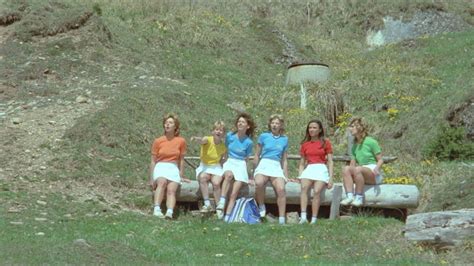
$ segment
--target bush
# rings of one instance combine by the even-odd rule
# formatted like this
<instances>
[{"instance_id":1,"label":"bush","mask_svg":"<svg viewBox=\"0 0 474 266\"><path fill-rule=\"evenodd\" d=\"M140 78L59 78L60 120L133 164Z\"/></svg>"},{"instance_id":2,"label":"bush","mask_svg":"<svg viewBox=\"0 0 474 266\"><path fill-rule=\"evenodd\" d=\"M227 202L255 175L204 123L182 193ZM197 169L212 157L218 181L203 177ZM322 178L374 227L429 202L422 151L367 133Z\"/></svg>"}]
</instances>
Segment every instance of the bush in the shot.
<instances>
[{"instance_id":1,"label":"bush","mask_svg":"<svg viewBox=\"0 0 474 266\"><path fill-rule=\"evenodd\" d=\"M446 125L442 125L436 136L425 146L424 153L425 157L435 157L441 160L469 160L474 159L474 143L466 138L465 131L463 127L451 127Z\"/></svg>"}]
</instances>

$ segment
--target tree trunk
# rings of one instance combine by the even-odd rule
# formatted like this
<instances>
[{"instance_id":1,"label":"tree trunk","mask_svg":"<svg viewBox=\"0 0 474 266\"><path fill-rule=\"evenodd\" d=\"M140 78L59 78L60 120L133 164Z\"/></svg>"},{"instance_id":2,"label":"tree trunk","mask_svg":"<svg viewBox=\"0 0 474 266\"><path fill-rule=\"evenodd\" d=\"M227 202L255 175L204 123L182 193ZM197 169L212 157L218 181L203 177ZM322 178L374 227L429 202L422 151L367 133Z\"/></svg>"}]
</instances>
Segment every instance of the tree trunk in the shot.
<instances>
[{"instance_id":1,"label":"tree trunk","mask_svg":"<svg viewBox=\"0 0 474 266\"><path fill-rule=\"evenodd\" d=\"M449 248L461 244L466 239L472 239L474 236L474 209L460 209L462 210L425 213L421 213L408 216L404 232L407 239L424 244L431 245L437 248L442 249Z\"/></svg>"},{"instance_id":2,"label":"tree trunk","mask_svg":"<svg viewBox=\"0 0 474 266\"><path fill-rule=\"evenodd\" d=\"M419 203L420 194L418 188L413 185L382 184L373 186L365 185L365 202L364 206L380 208L416 208ZM184 183L178 192L177 199L178 202L195 202L202 199L199 189L199 185L197 181L193 181L190 183ZM292 182L288 182L286 185L286 192L287 204L300 204L300 184ZM333 189L330 190L324 189L321 194L321 206L327 206L331 205L333 194ZM265 203L276 203L276 194L271 185L267 185L266 190ZM241 196L249 197L253 197L255 192L254 186L244 186L241 190ZM213 197L212 186L209 186L209 194L211 198ZM333 185L336 186L342 186L341 182ZM345 198L345 193L343 193L343 198Z\"/></svg>"}]
</instances>

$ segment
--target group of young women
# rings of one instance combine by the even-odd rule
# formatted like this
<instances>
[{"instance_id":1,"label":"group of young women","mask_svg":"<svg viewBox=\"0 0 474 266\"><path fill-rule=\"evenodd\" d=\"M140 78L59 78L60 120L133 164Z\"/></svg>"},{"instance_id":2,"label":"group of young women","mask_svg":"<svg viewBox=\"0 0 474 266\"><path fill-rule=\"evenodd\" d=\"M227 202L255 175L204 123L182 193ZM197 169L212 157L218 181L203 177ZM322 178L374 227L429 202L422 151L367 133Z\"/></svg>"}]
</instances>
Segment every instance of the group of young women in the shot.
<instances>
[{"instance_id":1,"label":"group of young women","mask_svg":"<svg viewBox=\"0 0 474 266\"><path fill-rule=\"evenodd\" d=\"M195 173L204 199L203 213L212 211L208 187L210 181L212 183L217 216L228 220L240 191L244 183L255 185L255 196L262 218L267 214L264 202L266 184L270 181L276 193L280 224L285 224L286 202L285 184L290 181L301 183L301 214L300 223L308 223L307 211L308 192L313 189L311 224L316 223L320 204L320 194L324 187L331 189L333 184L333 153L330 140L326 137L322 123L318 120L312 120L308 122L300 150L301 159L299 163L297 179L290 179L288 173L288 138L285 134L284 120L281 115L271 115L268 121L268 130L258 137L253 163L254 167L253 175L249 175L248 161L253 151L253 140L256 124L248 113L241 113L236 116L233 130L225 134L225 125L221 120L214 123L211 136L199 137L192 136L190 141L197 141L201 146L200 156L201 162ZM176 200L176 190L182 182L190 182L184 175L184 157L186 153L186 140L179 135L180 124L177 115L169 114L163 118L164 135L153 141L151 153L150 176L150 185L154 193L154 216L172 219ZM340 203L344 205L351 204L358 207L363 205L363 189L365 184L378 184L382 183L381 168L383 162L380 147L375 139L367 135L367 126L361 118L354 118L349 125L350 133L355 137L350 164L343 167L343 180L346 196ZM163 214L160 206L166 193L166 210Z\"/></svg>"}]
</instances>

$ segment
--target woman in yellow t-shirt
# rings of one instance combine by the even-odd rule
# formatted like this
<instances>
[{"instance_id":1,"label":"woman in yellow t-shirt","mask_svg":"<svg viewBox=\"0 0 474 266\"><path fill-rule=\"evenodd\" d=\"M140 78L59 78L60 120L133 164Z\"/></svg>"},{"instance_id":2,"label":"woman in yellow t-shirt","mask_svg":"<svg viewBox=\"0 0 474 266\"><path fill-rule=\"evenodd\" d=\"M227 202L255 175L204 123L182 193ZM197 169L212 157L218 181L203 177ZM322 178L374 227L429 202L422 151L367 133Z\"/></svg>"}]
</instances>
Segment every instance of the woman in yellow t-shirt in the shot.
<instances>
[{"instance_id":1,"label":"woman in yellow t-shirt","mask_svg":"<svg viewBox=\"0 0 474 266\"><path fill-rule=\"evenodd\" d=\"M200 157L201 161L199 166L196 170L196 179L198 180L204 201L204 205L201 211L204 212L209 212L213 210L209 199L209 191L208 189L209 181L211 181L213 188L214 200L219 200L221 195L221 185L223 173L222 163L223 163L227 150L223 138L225 135L225 124L221 120L214 123L212 131L212 136L198 137L192 136L190 141L196 141L201 144ZM222 218L222 212L217 212L218 217Z\"/></svg>"},{"instance_id":2,"label":"woman in yellow t-shirt","mask_svg":"<svg viewBox=\"0 0 474 266\"><path fill-rule=\"evenodd\" d=\"M182 182L190 182L184 176L184 158L186 151L186 143L185 139L179 136L179 130L180 124L178 118L175 114L166 114L163 119L164 135L154 140L151 151L150 176L150 185L154 193L154 208L153 215L162 218L172 219L173 215L173 210L176 204L176 191ZM164 216L160 207L163 200L166 190L166 204L167 210Z\"/></svg>"}]
</instances>

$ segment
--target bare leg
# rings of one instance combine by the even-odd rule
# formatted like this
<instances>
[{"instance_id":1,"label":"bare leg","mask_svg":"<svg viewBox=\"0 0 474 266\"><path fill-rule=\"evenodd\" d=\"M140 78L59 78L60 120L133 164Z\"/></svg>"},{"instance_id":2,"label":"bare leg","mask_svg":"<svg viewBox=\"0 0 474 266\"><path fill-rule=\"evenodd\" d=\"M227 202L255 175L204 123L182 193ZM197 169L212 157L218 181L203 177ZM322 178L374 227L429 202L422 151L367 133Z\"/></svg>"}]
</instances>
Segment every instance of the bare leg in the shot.
<instances>
[{"instance_id":1,"label":"bare leg","mask_svg":"<svg viewBox=\"0 0 474 266\"><path fill-rule=\"evenodd\" d=\"M313 191L312 210L312 215L313 217L317 217L319 211L320 205L320 198L321 192L325 186L326 185L324 182L320 181L315 181L313 186L314 190Z\"/></svg>"},{"instance_id":2,"label":"bare leg","mask_svg":"<svg viewBox=\"0 0 474 266\"><path fill-rule=\"evenodd\" d=\"M221 196L227 197L230 186L233 181L234 177L232 172L230 171L226 171L224 174L224 180L222 185Z\"/></svg>"},{"instance_id":3,"label":"bare leg","mask_svg":"<svg viewBox=\"0 0 474 266\"><path fill-rule=\"evenodd\" d=\"M308 193L312 183L312 181L308 179L301 179L301 187L300 202L301 212L305 212L307 211Z\"/></svg>"},{"instance_id":4,"label":"bare leg","mask_svg":"<svg viewBox=\"0 0 474 266\"><path fill-rule=\"evenodd\" d=\"M157 184L157 187L154 194L154 205L161 205L162 202L164 197L168 181L166 178L160 177L156 180Z\"/></svg>"},{"instance_id":5,"label":"bare leg","mask_svg":"<svg viewBox=\"0 0 474 266\"><path fill-rule=\"evenodd\" d=\"M166 204L168 209L174 209L174 208L176 204L176 192L179 186L179 183L175 182L168 182L167 189L167 195Z\"/></svg>"},{"instance_id":6,"label":"bare leg","mask_svg":"<svg viewBox=\"0 0 474 266\"><path fill-rule=\"evenodd\" d=\"M210 175L205 173L201 173L198 177L199 177L199 184L203 198L204 199L209 199L208 181L210 180Z\"/></svg>"},{"instance_id":7,"label":"bare leg","mask_svg":"<svg viewBox=\"0 0 474 266\"><path fill-rule=\"evenodd\" d=\"M363 194L364 184L374 184L376 183L375 178L375 176L371 169L364 167L359 166L355 168L354 180L356 186L355 190L356 194Z\"/></svg>"},{"instance_id":8,"label":"bare leg","mask_svg":"<svg viewBox=\"0 0 474 266\"><path fill-rule=\"evenodd\" d=\"M218 176L214 175L211 178L212 186L213 184L213 189L214 199L216 203L216 205L219 200L221 195L221 188L222 176Z\"/></svg>"},{"instance_id":9,"label":"bare leg","mask_svg":"<svg viewBox=\"0 0 474 266\"><path fill-rule=\"evenodd\" d=\"M277 196L277 202L279 213L279 217L286 217L286 199L285 180L282 178L273 178L272 183L273 186Z\"/></svg>"},{"instance_id":10,"label":"bare leg","mask_svg":"<svg viewBox=\"0 0 474 266\"><path fill-rule=\"evenodd\" d=\"M229 199L228 205L225 213L226 215L230 215L235 204L235 202L239 194L240 189L242 186L242 182L240 181L235 181L233 185L232 191L230 196Z\"/></svg>"},{"instance_id":11,"label":"bare leg","mask_svg":"<svg viewBox=\"0 0 474 266\"><path fill-rule=\"evenodd\" d=\"M348 166L344 166L342 172L343 176L343 180L344 188L346 193L352 193L353 191L354 182L353 179L354 174L352 173L355 171L355 167Z\"/></svg>"},{"instance_id":12,"label":"bare leg","mask_svg":"<svg viewBox=\"0 0 474 266\"><path fill-rule=\"evenodd\" d=\"M264 204L265 192L265 185L268 180L268 177L260 174L257 174L255 177L255 197L258 205Z\"/></svg>"}]
</instances>

